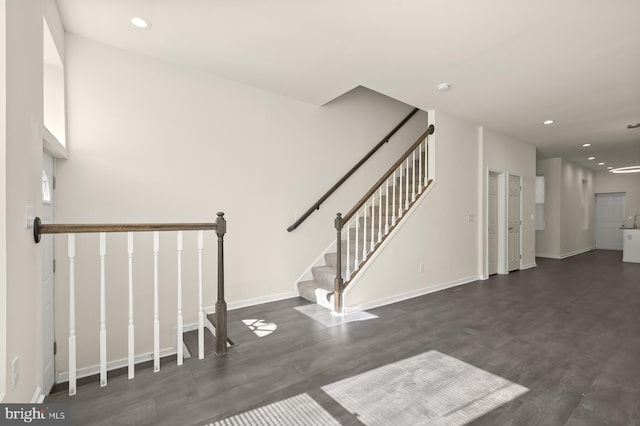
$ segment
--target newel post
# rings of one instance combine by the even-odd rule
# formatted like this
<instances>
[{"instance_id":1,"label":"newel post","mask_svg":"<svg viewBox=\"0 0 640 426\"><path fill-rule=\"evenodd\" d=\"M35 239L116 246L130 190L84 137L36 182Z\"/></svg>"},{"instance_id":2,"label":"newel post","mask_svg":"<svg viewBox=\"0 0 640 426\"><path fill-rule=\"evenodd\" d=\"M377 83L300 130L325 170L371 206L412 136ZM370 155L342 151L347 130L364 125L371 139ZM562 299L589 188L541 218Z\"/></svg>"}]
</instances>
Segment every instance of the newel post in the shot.
<instances>
[{"instance_id":1,"label":"newel post","mask_svg":"<svg viewBox=\"0 0 640 426\"><path fill-rule=\"evenodd\" d=\"M223 212L218 212L216 222L216 234L218 238L218 269L217 292L218 298L215 307L215 316L216 322L215 327L216 331L215 342L215 351L217 355L222 355L227 353L227 306L224 297L224 236L226 232L226 222Z\"/></svg>"},{"instance_id":2,"label":"newel post","mask_svg":"<svg viewBox=\"0 0 640 426\"><path fill-rule=\"evenodd\" d=\"M343 226L344 225L341 213L337 213L335 224L337 239L337 247L336 276L334 282L334 313L342 313L343 307L343 292L344 282L342 276L342 247L341 238Z\"/></svg>"}]
</instances>

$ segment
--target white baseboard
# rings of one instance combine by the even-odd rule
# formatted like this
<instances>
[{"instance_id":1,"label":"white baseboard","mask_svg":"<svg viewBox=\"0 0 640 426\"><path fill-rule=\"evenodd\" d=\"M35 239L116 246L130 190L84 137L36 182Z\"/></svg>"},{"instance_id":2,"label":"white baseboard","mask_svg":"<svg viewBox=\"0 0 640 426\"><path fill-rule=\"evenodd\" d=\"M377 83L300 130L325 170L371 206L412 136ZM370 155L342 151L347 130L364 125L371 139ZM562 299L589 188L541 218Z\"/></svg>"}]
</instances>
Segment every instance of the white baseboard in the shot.
<instances>
[{"instance_id":1,"label":"white baseboard","mask_svg":"<svg viewBox=\"0 0 640 426\"><path fill-rule=\"evenodd\" d=\"M594 248L596 247L592 246L586 248L577 250L564 254L562 254L560 258L562 259L566 258L585 253L596 249Z\"/></svg>"},{"instance_id":2,"label":"white baseboard","mask_svg":"<svg viewBox=\"0 0 640 426\"><path fill-rule=\"evenodd\" d=\"M555 259L563 259L577 255L585 253L596 249L593 245L592 247L589 247L577 250L571 252L558 255L554 254L552 254L536 253L536 257L548 258Z\"/></svg>"},{"instance_id":3,"label":"white baseboard","mask_svg":"<svg viewBox=\"0 0 640 426\"><path fill-rule=\"evenodd\" d=\"M100 364L79 368L77 370L76 376L78 379L101 373L100 372ZM114 360L107 363L107 371L125 367L128 365L128 358L124 358ZM134 361L135 364L153 360L153 352L147 352L135 356ZM61 383L68 382L69 378L69 372L67 371L56 374L56 383ZM176 354L176 348L167 348L160 350L160 358Z\"/></svg>"},{"instance_id":4,"label":"white baseboard","mask_svg":"<svg viewBox=\"0 0 640 426\"><path fill-rule=\"evenodd\" d=\"M531 262L533 263L526 264L521 266L520 270L525 270L530 269L538 266L537 265L535 262Z\"/></svg>"},{"instance_id":5,"label":"white baseboard","mask_svg":"<svg viewBox=\"0 0 640 426\"><path fill-rule=\"evenodd\" d=\"M435 285L388 297L375 300L358 305L348 306L348 299L345 297L346 312L367 310L410 299L428 294L447 289L449 288L482 280L482 276L471 276Z\"/></svg>"},{"instance_id":6,"label":"white baseboard","mask_svg":"<svg viewBox=\"0 0 640 426\"><path fill-rule=\"evenodd\" d=\"M558 255L549 254L543 253L536 253L536 257L546 258L555 259L560 259L562 258Z\"/></svg>"},{"instance_id":7,"label":"white baseboard","mask_svg":"<svg viewBox=\"0 0 640 426\"><path fill-rule=\"evenodd\" d=\"M272 295L250 299L233 302L228 303L227 308L229 310L233 310L256 305L272 302L283 300L291 298L298 297L297 291L289 291L291 292L280 293ZM215 306L202 307L206 314L210 314L215 312Z\"/></svg>"},{"instance_id":8,"label":"white baseboard","mask_svg":"<svg viewBox=\"0 0 640 426\"><path fill-rule=\"evenodd\" d=\"M42 402L43 399L44 401L44 396L42 392L42 388L39 386L38 386L35 391L33 396L31 400L31 403L38 403Z\"/></svg>"}]
</instances>

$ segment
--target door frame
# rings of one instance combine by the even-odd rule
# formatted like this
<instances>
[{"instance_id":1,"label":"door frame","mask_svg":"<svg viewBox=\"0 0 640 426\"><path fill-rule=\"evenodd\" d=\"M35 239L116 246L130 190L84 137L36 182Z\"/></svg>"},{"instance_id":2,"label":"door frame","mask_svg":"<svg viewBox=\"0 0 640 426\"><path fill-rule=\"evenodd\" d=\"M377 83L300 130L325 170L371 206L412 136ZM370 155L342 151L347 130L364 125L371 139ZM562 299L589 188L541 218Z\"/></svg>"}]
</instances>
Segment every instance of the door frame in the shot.
<instances>
[{"instance_id":1,"label":"door frame","mask_svg":"<svg viewBox=\"0 0 640 426\"><path fill-rule=\"evenodd\" d=\"M520 177L521 187L522 185L522 177L508 171L488 167L485 169L484 188L484 210L483 214L484 218L483 223L483 235L485 235L483 251L483 264L482 279L488 279L488 264L489 240L488 236L489 196L488 185L489 187L489 174L498 174L498 205L497 234L498 246L497 255L498 265L497 274L502 275L509 274L508 261L508 180L509 175ZM521 244L520 251L522 254L522 235L521 233L520 244ZM522 219L522 196L520 198L521 214Z\"/></svg>"},{"instance_id":2,"label":"door frame","mask_svg":"<svg viewBox=\"0 0 640 426\"><path fill-rule=\"evenodd\" d=\"M48 395L51 389L47 384L50 380L54 386L56 382L56 373L55 352L52 356L52 371L53 377L45 378L45 373L47 361L46 351L53 352L53 347L47 347L45 340L45 336L49 331L55 343L55 268L52 272L51 279L51 300L49 301L53 319L50 322L45 316L46 297L47 293L44 287L44 277L45 265L43 264L43 273L41 285L42 296L40 310L41 314L42 336L42 356L41 360L42 388L41 392L44 396ZM55 185L56 163L56 156L47 149L42 149L43 161L42 170L45 170L44 156L49 156L52 160L51 176L47 176L49 180L49 188L51 196L51 222L55 222ZM48 235L51 240L51 260L55 262L55 239L53 235ZM41 199L43 216L44 223L48 223L47 217L44 213L45 201ZM44 251L48 249L47 244L42 245L43 254L42 259L45 260Z\"/></svg>"},{"instance_id":3,"label":"door frame","mask_svg":"<svg viewBox=\"0 0 640 426\"><path fill-rule=\"evenodd\" d=\"M523 178L520 174L508 172L506 180L505 197L506 210L505 219L505 230L506 234L505 236L506 242L505 263L506 274L509 274L509 261L508 256L509 252L508 241L508 225L509 216L508 211L509 185L509 181L512 176L518 178L519 186L519 218L518 216L519 224L519 245L518 249L519 255L518 270L522 270L523 250L523 240L522 236L523 232L523 199L522 195L523 183Z\"/></svg>"}]
</instances>

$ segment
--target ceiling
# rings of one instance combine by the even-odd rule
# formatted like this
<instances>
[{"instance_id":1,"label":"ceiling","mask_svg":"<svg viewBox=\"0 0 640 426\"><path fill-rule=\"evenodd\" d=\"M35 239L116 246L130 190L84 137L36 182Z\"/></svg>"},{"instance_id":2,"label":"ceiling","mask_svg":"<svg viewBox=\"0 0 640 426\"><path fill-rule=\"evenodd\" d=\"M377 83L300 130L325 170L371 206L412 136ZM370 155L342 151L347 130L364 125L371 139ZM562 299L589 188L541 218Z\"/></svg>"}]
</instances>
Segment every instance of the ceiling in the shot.
<instances>
[{"instance_id":1,"label":"ceiling","mask_svg":"<svg viewBox=\"0 0 640 426\"><path fill-rule=\"evenodd\" d=\"M217 75L321 106L359 84L420 108L442 110L479 125L485 125L537 146L538 158L561 156L595 170L635 164L640 153L640 128L629 130L626 125L640 121L640 0L490 0L315 0L57 0L66 31L106 44L175 63L201 68ZM129 23L132 16L140 16L152 22L152 29L140 30ZM445 81L452 86L447 92L439 92L435 86ZM556 120L551 126L541 124L546 119Z\"/></svg>"}]
</instances>

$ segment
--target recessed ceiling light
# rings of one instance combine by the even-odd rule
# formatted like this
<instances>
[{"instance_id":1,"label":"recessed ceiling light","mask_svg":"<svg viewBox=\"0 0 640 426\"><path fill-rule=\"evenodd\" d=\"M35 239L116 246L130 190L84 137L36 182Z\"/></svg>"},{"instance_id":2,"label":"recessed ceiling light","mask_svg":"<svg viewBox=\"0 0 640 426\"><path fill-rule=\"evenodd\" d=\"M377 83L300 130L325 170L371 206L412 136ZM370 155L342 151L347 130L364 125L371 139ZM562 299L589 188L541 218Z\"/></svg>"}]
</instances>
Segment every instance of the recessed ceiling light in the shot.
<instances>
[{"instance_id":1,"label":"recessed ceiling light","mask_svg":"<svg viewBox=\"0 0 640 426\"><path fill-rule=\"evenodd\" d=\"M148 29L152 27L150 21L140 17L134 17L132 18L131 19L131 23L138 28L144 29Z\"/></svg>"},{"instance_id":2,"label":"recessed ceiling light","mask_svg":"<svg viewBox=\"0 0 640 426\"><path fill-rule=\"evenodd\" d=\"M583 146L581 147L588 147L592 145L590 143L586 143L581 145Z\"/></svg>"},{"instance_id":3,"label":"recessed ceiling light","mask_svg":"<svg viewBox=\"0 0 640 426\"><path fill-rule=\"evenodd\" d=\"M437 90L443 92L449 90L451 86L450 85L449 83L441 83L437 85Z\"/></svg>"},{"instance_id":4,"label":"recessed ceiling light","mask_svg":"<svg viewBox=\"0 0 640 426\"><path fill-rule=\"evenodd\" d=\"M600 162L600 163L597 164L601 166L605 164L604 162Z\"/></svg>"},{"instance_id":5,"label":"recessed ceiling light","mask_svg":"<svg viewBox=\"0 0 640 426\"><path fill-rule=\"evenodd\" d=\"M614 168L612 166L608 166L607 169L610 170Z\"/></svg>"},{"instance_id":6,"label":"recessed ceiling light","mask_svg":"<svg viewBox=\"0 0 640 426\"><path fill-rule=\"evenodd\" d=\"M634 123L636 124L631 124L627 125L628 130L629 129L640 128L640 123Z\"/></svg>"},{"instance_id":7,"label":"recessed ceiling light","mask_svg":"<svg viewBox=\"0 0 640 426\"><path fill-rule=\"evenodd\" d=\"M548 125L553 124L554 122L554 120L548 119L550 120L545 120L543 123L543 124Z\"/></svg>"},{"instance_id":8,"label":"recessed ceiling light","mask_svg":"<svg viewBox=\"0 0 640 426\"><path fill-rule=\"evenodd\" d=\"M596 158L592 156L593 157L588 157L588 160L593 160Z\"/></svg>"}]
</instances>

